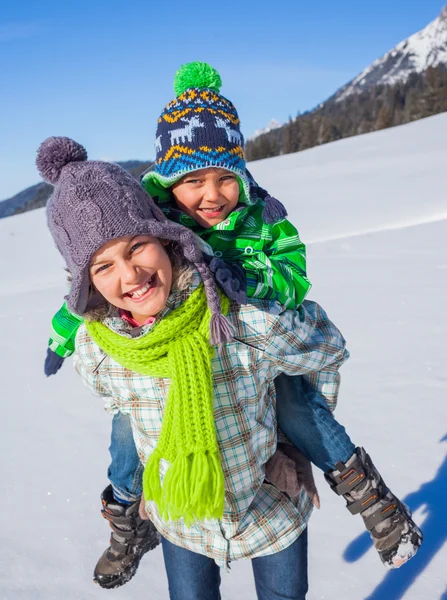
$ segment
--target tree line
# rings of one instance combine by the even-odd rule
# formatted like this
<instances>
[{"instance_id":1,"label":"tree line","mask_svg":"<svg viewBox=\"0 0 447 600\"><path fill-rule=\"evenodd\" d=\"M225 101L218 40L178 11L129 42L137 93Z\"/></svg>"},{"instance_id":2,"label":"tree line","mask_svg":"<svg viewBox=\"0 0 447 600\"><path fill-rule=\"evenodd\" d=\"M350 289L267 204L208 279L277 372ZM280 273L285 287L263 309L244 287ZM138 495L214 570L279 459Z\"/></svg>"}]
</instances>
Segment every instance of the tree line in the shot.
<instances>
[{"instance_id":1,"label":"tree line","mask_svg":"<svg viewBox=\"0 0 447 600\"><path fill-rule=\"evenodd\" d=\"M396 126L447 111L447 69L445 65L430 67L422 73L412 73L406 81L392 85L380 85L360 93L354 93L339 102L336 95L312 111L298 115L282 127L247 141L246 148L247 160L256 160L304 150L312 147L344 138Z\"/></svg>"}]
</instances>

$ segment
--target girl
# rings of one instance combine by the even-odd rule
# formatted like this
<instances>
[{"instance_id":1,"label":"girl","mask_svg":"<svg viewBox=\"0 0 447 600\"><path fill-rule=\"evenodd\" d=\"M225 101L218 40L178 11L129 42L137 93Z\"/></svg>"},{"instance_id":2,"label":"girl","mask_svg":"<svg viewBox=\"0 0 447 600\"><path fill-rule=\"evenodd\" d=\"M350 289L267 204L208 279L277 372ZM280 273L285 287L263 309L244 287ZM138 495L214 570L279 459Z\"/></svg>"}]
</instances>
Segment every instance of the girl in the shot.
<instances>
[{"instance_id":1,"label":"girl","mask_svg":"<svg viewBox=\"0 0 447 600\"><path fill-rule=\"evenodd\" d=\"M344 339L317 304L306 301L295 311L285 309L264 299L242 307L219 294L191 231L168 220L133 178L118 166L89 160L83 147L67 138L48 138L39 149L37 163L41 175L56 187L47 207L49 229L73 279L67 299L68 309L85 318L76 338L75 366L85 384L104 399L108 410L129 415L138 452L145 469L143 480L146 513L161 535L171 599L194 600L219 599L220 567L227 567L232 560L252 558L258 599L271 600L285 597L304 600L307 589L307 524L311 511L311 501L303 490L293 500L265 481L265 466L276 450L275 388L272 381L281 373L301 375L333 405L338 397L339 368L347 358ZM121 315L128 315L142 326L135 328Z\"/></svg>"}]
</instances>

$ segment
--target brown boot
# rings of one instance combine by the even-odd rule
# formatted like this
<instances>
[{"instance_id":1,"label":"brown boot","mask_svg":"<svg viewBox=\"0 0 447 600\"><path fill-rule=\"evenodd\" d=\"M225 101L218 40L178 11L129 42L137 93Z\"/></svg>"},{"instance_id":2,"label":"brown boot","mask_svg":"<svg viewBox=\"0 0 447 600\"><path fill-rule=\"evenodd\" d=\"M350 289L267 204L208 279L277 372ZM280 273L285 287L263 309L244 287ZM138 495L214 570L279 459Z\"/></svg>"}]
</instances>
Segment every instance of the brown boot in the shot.
<instances>
[{"instance_id":1,"label":"brown boot","mask_svg":"<svg viewBox=\"0 0 447 600\"><path fill-rule=\"evenodd\" d=\"M108 520L113 531L110 540L110 545L105 551L99 560L94 571L94 582L107 589L115 588L123 585L129 581L136 572L143 555L157 546L160 542L160 536L150 520L142 520L139 514L140 499L130 505L125 505L116 501L113 496L112 486L109 485L103 492L101 498L103 506L102 515Z\"/></svg>"},{"instance_id":2,"label":"brown boot","mask_svg":"<svg viewBox=\"0 0 447 600\"><path fill-rule=\"evenodd\" d=\"M385 484L380 474L363 448L357 448L356 451L346 463L337 463L334 471L324 476L336 494L343 496L347 502L347 507L351 514L361 514L366 527L369 531L376 549L382 561L387 568L392 569L398 568L410 560L417 552L422 542L423 537L421 532L412 519L410 510L393 494Z\"/></svg>"}]
</instances>

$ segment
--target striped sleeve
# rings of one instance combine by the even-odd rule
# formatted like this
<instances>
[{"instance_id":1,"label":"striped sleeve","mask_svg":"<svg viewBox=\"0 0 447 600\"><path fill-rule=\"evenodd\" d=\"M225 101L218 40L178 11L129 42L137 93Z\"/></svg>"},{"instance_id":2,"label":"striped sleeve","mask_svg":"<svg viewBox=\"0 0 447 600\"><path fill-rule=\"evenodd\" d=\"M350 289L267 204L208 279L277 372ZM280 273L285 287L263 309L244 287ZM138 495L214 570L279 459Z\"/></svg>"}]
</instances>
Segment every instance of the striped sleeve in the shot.
<instances>
[{"instance_id":1,"label":"striped sleeve","mask_svg":"<svg viewBox=\"0 0 447 600\"><path fill-rule=\"evenodd\" d=\"M253 256L252 260L247 259L243 266L246 272L247 280L247 293L249 297L263 298L270 300L276 300L286 308L297 308L303 301L311 287L306 270L306 253L305 246L301 241L297 230L289 221L283 220L272 225L263 225L261 234L265 242L262 251Z\"/></svg>"},{"instance_id":2,"label":"striped sleeve","mask_svg":"<svg viewBox=\"0 0 447 600\"><path fill-rule=\"evenodd\" d=\"M48 344L50 349L58 355L63 358L69 357L75 351L75 338L80 325L83 321L82 318L70 312L65 302L62 307L53 315L51 335Z\"/></svg>"}]
</instances>

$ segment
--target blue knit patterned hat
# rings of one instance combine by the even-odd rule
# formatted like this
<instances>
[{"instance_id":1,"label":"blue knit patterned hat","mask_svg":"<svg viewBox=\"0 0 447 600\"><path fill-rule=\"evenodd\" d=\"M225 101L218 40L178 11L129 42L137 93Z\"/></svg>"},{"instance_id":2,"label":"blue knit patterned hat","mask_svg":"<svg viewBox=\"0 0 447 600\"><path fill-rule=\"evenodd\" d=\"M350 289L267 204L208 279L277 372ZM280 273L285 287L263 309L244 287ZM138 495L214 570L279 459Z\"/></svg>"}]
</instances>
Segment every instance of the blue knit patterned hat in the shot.
<instances>
[{"instance_id":1,"label":"blue knit patterned hat","mask_svg":"<svg viewBox=\"0 0 447 600\"><path fill-rule=\"evenodd\" d=\"M206 63L194 62L182 66L176 74L174 84L175 93L177 97L166 106L158 120L155 145L156 157L154 166L143 178L141 183L152 196L159 196L160 188L169 188L187 173L210 167L219 167L229 170L238 176L241 186L241 202L250 204L250 185L253 183L246 169L244 150L244 139L240 129L240 121L235 107L230 101L220 94L221 79L216 70Z\"/></svg>"}]
</instances>

